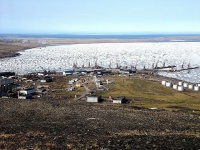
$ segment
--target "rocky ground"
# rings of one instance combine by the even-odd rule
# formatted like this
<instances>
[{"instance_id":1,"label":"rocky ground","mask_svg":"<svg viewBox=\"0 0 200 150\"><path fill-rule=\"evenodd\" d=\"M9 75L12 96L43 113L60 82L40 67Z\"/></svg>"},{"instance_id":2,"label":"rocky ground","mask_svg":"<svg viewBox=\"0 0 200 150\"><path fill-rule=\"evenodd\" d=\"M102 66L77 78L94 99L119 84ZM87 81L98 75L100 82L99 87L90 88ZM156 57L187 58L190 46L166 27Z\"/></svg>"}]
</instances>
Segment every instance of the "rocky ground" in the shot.
<instances>
[{"instance_id":1,"label":"rocky ground","mask_svg":"<svg viewBox=\"0 0 200 150\"><path fill-rule=\"evenodd\" d=\"M100 104L87 103L84 101L71 101L58 99L44 98L46 99L32 100L0 99L0 149L200 149L200 116L179 111L154 110L130 108L126 105Z\"/></svg>"}]
</instances>

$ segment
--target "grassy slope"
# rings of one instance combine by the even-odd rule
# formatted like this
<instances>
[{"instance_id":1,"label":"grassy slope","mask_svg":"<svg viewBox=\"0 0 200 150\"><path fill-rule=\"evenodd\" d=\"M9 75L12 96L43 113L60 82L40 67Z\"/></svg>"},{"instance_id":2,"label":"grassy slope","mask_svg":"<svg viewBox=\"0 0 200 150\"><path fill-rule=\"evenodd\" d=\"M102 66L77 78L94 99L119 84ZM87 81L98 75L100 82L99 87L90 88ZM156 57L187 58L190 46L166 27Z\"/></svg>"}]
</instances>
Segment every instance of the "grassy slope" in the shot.
<instances>
[{"instance_id":1,"label":"grassy slope","mask_svg":"<svg viewBox=\"0 0 200 150\"><path fill-rule=\"evenodd\" d=\"M130 99L134 99L137 101L134 103L129 105L131 105L145 107L149 108L152 107L165 108L174 107L185 107L191 109L200 110L200 93L190 91L180 92L176 91L171 88L168 88L164 86L157 82L154 82L143 79L140 79L136 77L116 77L113 79L115 83L110 85L110 90L107 92L102 93L102 95L105 99L109 96L115 97L118 96L125 96Z\"/></svg>"}]
</instances>

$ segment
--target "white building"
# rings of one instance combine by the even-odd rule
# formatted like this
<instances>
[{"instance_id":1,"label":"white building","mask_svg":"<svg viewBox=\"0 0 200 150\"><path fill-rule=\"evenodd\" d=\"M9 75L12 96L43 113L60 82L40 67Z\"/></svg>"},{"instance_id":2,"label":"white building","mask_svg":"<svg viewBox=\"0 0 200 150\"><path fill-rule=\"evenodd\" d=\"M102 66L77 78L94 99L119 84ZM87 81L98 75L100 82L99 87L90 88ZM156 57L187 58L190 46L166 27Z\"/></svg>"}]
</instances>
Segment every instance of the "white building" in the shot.
<instances>
[{"instance_id":1,"label":"white building","mask_svg":"<svg viewBox=\"0 0 200 150\"><path fill-rule=\"evenodd\" d=\"M88 96L87 98L87 102L101 102L101 96Z\"/></svg>"},{"instance_id":2,"label":"white building","mask_svg":"<svg viewBox=\"0 0 200 150\"><path fill-rule=\"evenodd\" d=\"M28 88L26 89L21 90L20 89L19 94L25 95L29 95L35 93L37 91L33 88Z\"/></svg>"},{"instance_id":3,"label":"white building","mask_svg":"<svg viewBox=\"0 0 200 150\"><path fill-rule=\"evenodd\" d=\"M113 103L117 104L121 104L126 102L126 100L124 96L121 96L113 99Z\"/></svg>"}]
</instances>

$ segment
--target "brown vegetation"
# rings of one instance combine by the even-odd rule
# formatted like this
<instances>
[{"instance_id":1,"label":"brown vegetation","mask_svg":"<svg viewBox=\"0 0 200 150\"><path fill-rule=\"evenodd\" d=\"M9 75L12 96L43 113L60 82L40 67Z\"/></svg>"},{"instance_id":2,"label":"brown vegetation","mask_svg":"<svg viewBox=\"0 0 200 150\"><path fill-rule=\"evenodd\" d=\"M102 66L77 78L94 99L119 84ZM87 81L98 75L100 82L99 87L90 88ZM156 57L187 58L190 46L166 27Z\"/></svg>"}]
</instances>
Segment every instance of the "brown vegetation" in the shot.
<instances>
[{"instance_id":1,"label":"brown vegetation","mask_svg":"<svg viewBox=\"0 0 200 150\"><path fill-rule=\"evenodd\" d=\"M0 58L8 57L12 57L17 55L17 52L28 49L40 46L39 44L28 44L28 45L23 43L17 42L13 42L9 43L0 41Z\"/></svg>"},{"instance_id":2,"label":"brown vegetation","mask_svg":"<svg viewBox=\"0 0 200 150\"><path fill-rule=\"evenodd\" d=\"M178 149L196 149L200 148L200 117L197 115L180 112L160 110L154 110L142 109L140 110L127 108L126 105L118 106L120 105L94 104L78 101L70 101L63 99L58 99L45 98L38 100L27 100L5 99L7 100L0 99L0 104L1 108L0 115L0 149L75 149L99 149L103 148L116 149L159 149L163 148Z\"/></svg>"}]
</instances>

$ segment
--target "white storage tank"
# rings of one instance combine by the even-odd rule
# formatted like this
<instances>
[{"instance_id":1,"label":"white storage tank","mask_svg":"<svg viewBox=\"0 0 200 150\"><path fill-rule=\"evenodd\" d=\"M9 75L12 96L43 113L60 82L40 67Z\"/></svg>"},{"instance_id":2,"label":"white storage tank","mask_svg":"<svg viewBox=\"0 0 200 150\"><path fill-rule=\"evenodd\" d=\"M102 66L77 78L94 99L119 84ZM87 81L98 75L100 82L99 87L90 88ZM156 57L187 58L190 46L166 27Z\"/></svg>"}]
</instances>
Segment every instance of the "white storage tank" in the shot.
<instances>
[{"instance_id":1,"label":"white storage tank","mask_svg":"<svg viewBox=\"0 0 200 150\"><path fill-rule=\"evenodd\" d=\"M178 91L183 91L184 89L184 87L182 86L178 86Z\"/></svg>"},{"instance_id":2,"label":"white storage tank","mask_svg":"<svg viewBox=\"0 0 200 150\"><path fill-rule=\"evenodd\" d=\"M172 83L168 82L166 82L166 86L169 87L173 86L172 85Z\"/></svg>"},{"instance_id":3,"label":"white storage tank","mask_svg":"<svg viewBox=\"0 0 200 150\"><path fill-rule=\"evenodd\" d=\"M161 83L162 85L166 85L166 81L163 80Z\"/></svg>"},{"instance_id":4,"label":"white storage tank","mask_svg":"<svg viewBox=\"0 0 200 150\"><path fill-rule=\"evenodd\" d=\"M188 86L189 89L193 89L194 87L195 86L191 84L189 85Z\"/></svg>"},{"instance_id":5,"label":"white storage tank","mask_svg":"<svg viewBox=\"0 0 200 150\"><path fill-rule=\"evenodd\" d=\"M194 86L194 91L199 91L200 89L200 87L198 86Z\"/></svg>"},{"instance_id":6,"label":"white storage tank","mask_svg":"<svg viewBox=\"0 0 200 150\"><path fill-rule=\"evenodd\" d=\"M182 80L181 82L180 80L178 83L179 86L182 86L183 84Z\"/></svg>"},{"instance_id":7,"label":"white storage tank","mask_svg":"<svg viewBox=\"0 0 200 150\"><path fill-rule=\"evenodd\" d=\"M173 89L177 90L178 86L179 85L174 84L173 87Z\"/></svg>"},{"instance_id":8,"label":"white storage tank","mask_svg":"<svg viewBox=\"0 0 200 150\"><path fill-rule=\"evenodd\" d=\"M184 82L183 85L183 87L187 88L188 87L188 83Z\"/></svg>"}]
</instances>

